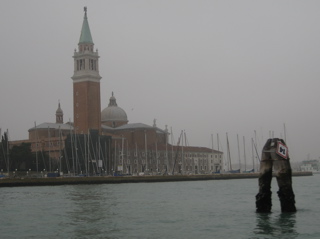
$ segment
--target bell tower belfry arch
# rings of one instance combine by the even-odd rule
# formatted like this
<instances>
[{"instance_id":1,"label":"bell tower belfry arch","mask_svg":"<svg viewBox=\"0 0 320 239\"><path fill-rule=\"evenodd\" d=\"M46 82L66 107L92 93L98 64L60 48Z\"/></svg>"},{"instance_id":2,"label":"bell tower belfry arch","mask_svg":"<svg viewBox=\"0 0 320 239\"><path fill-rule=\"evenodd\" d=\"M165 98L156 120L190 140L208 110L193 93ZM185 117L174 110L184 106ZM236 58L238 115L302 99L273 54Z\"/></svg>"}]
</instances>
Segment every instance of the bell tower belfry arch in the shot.
<instances>
[{"instance_id":1,"label":"bell tower belfry arch","mask_svg":"<svg viewBox=\"0 0 320 239\"><path fill-rule=\"evenodd\" d=\"M84 11L84 16L80 38L78 45L78 51L75 49L73 57L74 59L74 73L72 77L73 83L73 89L74 129L76 134L87 134L91 130L98 130L99 134L101 131L101 110L100 87L100 81L101 77L99 74L99 59L98 50L94 51L94 45L89 26L87 15L87 9L85 6Z\"/></svg>"}]
</instances>

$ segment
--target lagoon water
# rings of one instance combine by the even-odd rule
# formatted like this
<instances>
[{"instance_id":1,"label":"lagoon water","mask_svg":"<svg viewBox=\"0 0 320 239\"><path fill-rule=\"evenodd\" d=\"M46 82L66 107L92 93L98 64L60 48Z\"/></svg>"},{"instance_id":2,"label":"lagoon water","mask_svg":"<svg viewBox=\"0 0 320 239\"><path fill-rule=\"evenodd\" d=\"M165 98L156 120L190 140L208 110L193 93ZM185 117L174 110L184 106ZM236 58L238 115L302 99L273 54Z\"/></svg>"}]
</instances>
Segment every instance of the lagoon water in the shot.
<instances>
[{"instance_id":1,"label":"lagoon water","mask_svg":"<svg viewBox=\"0 0 320 239\"><path fill-rule=\"evenodd\" d=\"M125 184L81 185L30 187L0 188L0 238L134 238L277 238L320 238L320 175L303 177L293 177L293 186L296 197L297 213L281 213L279 201L276 194L277 189L276 180L272 182L273 200L273 209L271 214L255 214L255 195L258 191L257 179L225 180L209 181Z\"/></svg>"}]
</instances>

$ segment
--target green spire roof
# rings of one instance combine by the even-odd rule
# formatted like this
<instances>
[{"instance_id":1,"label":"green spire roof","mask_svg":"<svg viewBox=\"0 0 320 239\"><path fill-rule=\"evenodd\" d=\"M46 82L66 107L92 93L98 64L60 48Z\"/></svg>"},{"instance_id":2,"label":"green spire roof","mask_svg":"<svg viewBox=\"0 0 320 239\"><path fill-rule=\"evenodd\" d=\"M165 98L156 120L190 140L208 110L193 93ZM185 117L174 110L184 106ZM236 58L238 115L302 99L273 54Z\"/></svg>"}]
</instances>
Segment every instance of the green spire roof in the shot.
<instances>
[{"instance_id":1,"label":"green spire roof","mask_svg":"<svg viewBox=\"0 0 320 239\"><path fill-rule=\"evenodd\" d=\"M84 43L92 43L93 45L93 41L92 39L90 30L88 21L87 16L87 8L85 7L84 9L85 13L83 23L80 37L79 44Z\"/></svg>"}]
</instances>

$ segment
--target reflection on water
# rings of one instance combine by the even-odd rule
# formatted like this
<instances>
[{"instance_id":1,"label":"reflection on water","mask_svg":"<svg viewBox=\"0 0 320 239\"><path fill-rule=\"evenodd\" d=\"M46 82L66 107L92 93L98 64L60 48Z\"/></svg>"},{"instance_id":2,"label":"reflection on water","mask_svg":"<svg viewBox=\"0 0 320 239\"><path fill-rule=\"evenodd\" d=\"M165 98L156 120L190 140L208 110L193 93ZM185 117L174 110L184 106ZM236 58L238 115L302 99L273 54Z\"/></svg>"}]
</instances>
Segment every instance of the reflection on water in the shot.
<instances>
[{"instance_id":1,"label":"reflection on water","mask_svg":"<svg viewBox=\"0 0 320 239\"><path fill-rule=\"evenodd\" d=\"M279 238L277 237L283 238L284 235L285 237L286 238L297 238L299 235L296 230L296 213L281 213L278 215L274 216L274 214L270 213L258 213L256 214L256 218L257 224L254 233L258 235L263 236L263 238Z\"/></svg>"},{"instance_id":2,"label":"reflection on water","mask_svg":"<svg viewBox=\"0 0 320 239\"><path fill-rule=\"evenodd\" d=\"M147 183L136 184L104 185L72 185L49 187L32 187L0 188L0 205L1 209L0 226L0 236L7 239L26 238L70 238L74 239L91 238L131 238L135 239L146 238L204 239L211 238L227 238L231 239L290 238L295 239L320 238L319 226L320 216L320 209L319 204L320 194L319 179L308 177L298 177L295 181L296 200L299 204L298 213L281 213L279 204L274 205L274 212L269 214L258 214L254 212L254 196L256 192L256 180L224 180L197 182Z\"/></svg>"},{"instance_id":3,"label":"reflection on water","mask_svg":"<svg viewBox=\"0 0 320 239\"><path fill-rule=\"evenodd\" d=\"M117 206L117 200L114 200L112 190L105 191L101 191L101 188L98 186L86 185L74 187L72 191L69 192L68 198L73 202L71 207L67 213L69 218L68 223L73 229L74 238L86 238L92 236L95 238L100 237L97 235L104 235L103 238L107 238L106 232L107 234L106 225L108 225L109 230L112 223L112 217L117 215L113 211L113 207Z\"/></svg>"}]
</instances>

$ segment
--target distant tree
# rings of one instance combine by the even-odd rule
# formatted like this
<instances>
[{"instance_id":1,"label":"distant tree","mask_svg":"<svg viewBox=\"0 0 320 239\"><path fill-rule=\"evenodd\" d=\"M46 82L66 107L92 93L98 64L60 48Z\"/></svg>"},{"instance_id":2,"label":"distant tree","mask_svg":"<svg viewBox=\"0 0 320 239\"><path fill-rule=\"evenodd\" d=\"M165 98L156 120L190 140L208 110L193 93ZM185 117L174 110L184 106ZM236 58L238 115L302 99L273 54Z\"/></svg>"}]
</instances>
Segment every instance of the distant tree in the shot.
<instances>
[{"instance_id":1,"label":"distant tree","mask_svg":"<svg viewBox=\"0 0 320 239\"><path fill-rule=\"evenodd\" d=\"M31 169L31 171L37 171L37 167L39 172L44 170L48 168L48 164L47 162L49 157L46 153L41 151L37 152L37 154L32 152L30 143L21 143L20 145L16 145L12 146L9 150L9 155L8 150L7 144L8 142L8 138L6 133L1 137L0 148L0 167L5 173L8 169L8 155L9 157L9 171L14 171L15 169L20 170L27 170Z\"/></svg>"},{"instance_id":2,"label":"distant tree","mask_svg":"<svg viewBox=\"0 0 320 239\"><path fill-rule=\"evenodd\" d=\"M14 169L23 170L34 169L35 159L35 155L31 150L31 144L29 143L23 143L20 145L14 145L10 150L10 170L16 170Z\"/></svg>"},{"instance_id":3,"label":"distant tree","mask_svg":"<svg viewBox=\"0 0 320 239\"><path fill-rule=\"evenodd\" d=\"M7 146L8 140L7 133L4 133L4 135L1 135L0 152L0 169L3 169L3 171L6 171L8 167L7 162L7 154L8 150L7 152L8 147Z\"/></svg>"}]
</instances>

